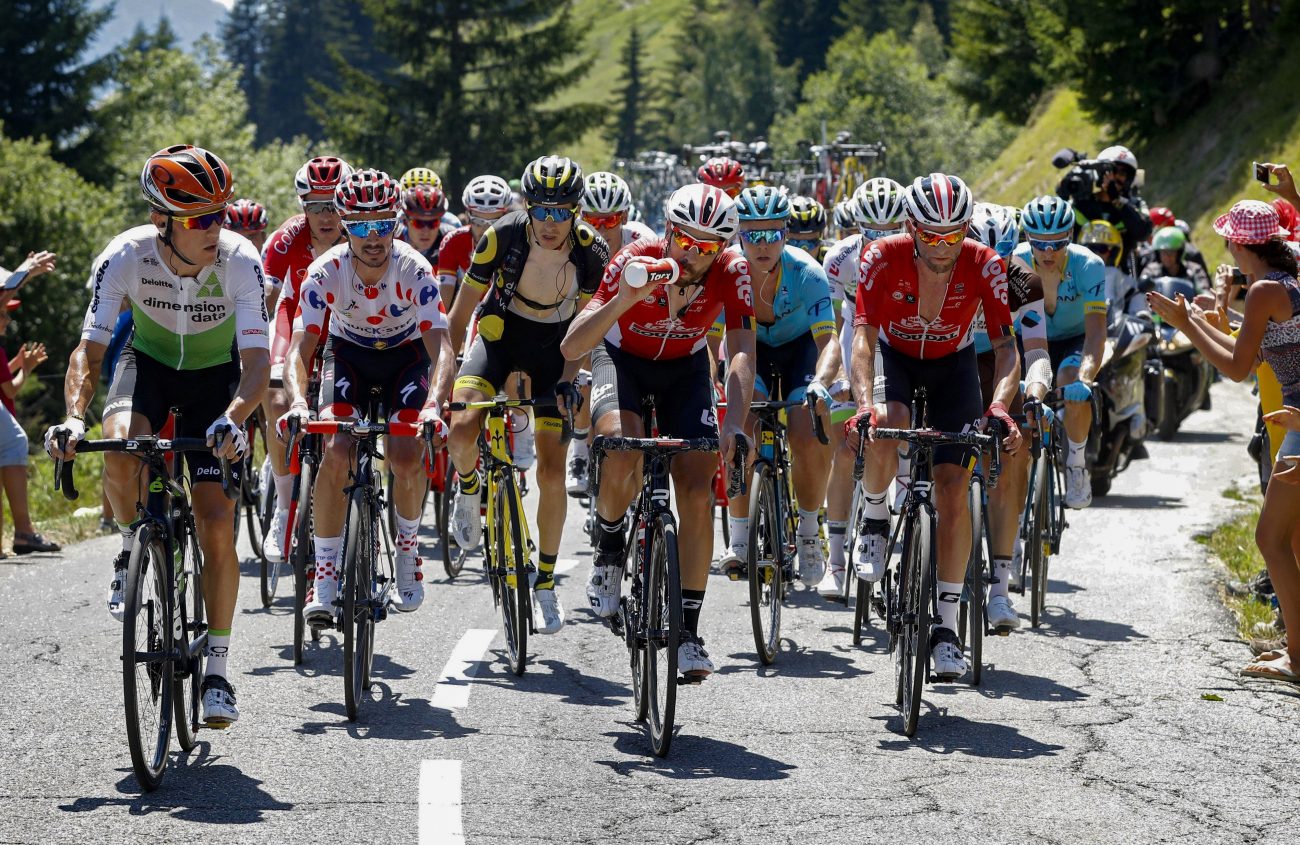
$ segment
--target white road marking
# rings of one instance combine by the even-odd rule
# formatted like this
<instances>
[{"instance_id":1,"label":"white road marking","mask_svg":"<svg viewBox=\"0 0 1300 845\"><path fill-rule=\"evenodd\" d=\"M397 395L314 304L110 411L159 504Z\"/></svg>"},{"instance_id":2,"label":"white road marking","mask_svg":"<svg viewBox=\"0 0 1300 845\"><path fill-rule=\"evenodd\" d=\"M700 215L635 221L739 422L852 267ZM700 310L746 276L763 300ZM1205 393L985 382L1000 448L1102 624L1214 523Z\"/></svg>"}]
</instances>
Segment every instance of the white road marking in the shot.
<instances>
[{"instance_id":1,"label":"white road marking","mask_svg":"<svg viewBox=\"0 0 1300 845\"><path fill-rule=\"evenodd\" d=\"M495 629L470 629L465 632L451 654L436 686L431 704L432 707L450 710L467 706L471 688L471 682L484 655L497 633Z\"/></svg>"},{"instance_id":2,"label":"white road marking","mask_svg":"<svg viewBox=\"0 0 1300 845\"><path fill-rule=\"evenodd\" d=\"M567 572L573 570L579 565L579 561L577 559L567 558L557 559L555 571L557 574Z\"/></svg>"},{"instance_id":3,"label":"white road marking","mask_svg":"<svg viewBox=\"0 0 1300 845\"><path fill-rule=\"evenodd\" d=\"M458 760L423 760L420 767L419 789L418 828L420 845L464 845L465 839L461 814L462 796L462 762Z\"/></svg>"}]
</instances>

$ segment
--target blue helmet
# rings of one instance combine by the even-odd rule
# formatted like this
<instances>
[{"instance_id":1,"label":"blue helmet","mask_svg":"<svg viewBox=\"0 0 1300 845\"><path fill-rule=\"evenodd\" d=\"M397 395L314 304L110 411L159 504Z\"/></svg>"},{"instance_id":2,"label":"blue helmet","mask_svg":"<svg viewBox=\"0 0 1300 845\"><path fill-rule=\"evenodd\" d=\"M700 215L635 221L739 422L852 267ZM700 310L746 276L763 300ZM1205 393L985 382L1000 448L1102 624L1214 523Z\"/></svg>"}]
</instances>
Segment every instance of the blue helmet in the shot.
<instances>
[{"instance_id":1,"label":"blue helmet","mask_svg":"<svg viewBox=\"0 0 1300 845\"><path fill-rule=\"evenodd\" d=\"M1071 231L1075 223L1075 214L1072 205L1067 201L1055 196L1040 196L1026 204L1021 213L1020 225L1029 236L1040 236L1055 235Z\"/></svg>"},{"instance_id":2,"label":"blue helmet","mask_svg":"<svg viewBox=\"0 0 1300 845\"><path fill-rule=\"evenodd\" d=\"M740 221L769 220L786 220L791 213L789 201L781 190L770 186L744 188L736 198L737 209Z\"/></svg>"}]
</instances>

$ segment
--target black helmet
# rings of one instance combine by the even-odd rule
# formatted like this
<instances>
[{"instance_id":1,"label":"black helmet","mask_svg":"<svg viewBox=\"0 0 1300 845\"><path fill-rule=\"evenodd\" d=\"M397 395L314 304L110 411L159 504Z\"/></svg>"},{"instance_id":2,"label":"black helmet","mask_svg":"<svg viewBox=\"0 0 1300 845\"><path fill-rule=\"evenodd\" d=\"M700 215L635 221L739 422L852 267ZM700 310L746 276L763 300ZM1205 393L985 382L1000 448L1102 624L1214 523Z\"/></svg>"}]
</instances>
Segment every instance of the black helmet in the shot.
<instances>
[{"instance_id":1,"label":"black helmet","mask_svg":"<svg viewBox=\"0 0 1300 845\"><path fill-rule=\"evenodd\" d=\"M543 156L529 164L522 175L521 192L528 202L550 205L577 205L581 199L585 190L584 176L579 165L567 157L553 156Z\"/></svg>"}]
</instances>

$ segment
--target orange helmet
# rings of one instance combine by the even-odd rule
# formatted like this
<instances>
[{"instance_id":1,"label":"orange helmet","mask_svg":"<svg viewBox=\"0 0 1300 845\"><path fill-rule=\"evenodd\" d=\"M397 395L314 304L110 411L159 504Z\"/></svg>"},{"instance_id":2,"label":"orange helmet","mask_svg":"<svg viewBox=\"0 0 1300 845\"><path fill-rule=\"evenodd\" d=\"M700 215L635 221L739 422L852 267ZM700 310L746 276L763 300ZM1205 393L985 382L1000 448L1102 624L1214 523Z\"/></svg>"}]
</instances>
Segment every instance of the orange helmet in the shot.
<instances>
[{"instance_id":1,"label":"orange helmet","mask_svg":"<svg viewBox=\"0 0 1300 845\"><path fill-rule=\"evenodd\" d=\"M140 177L143 195L153 208L159 212L183 215L227 204L233 194L233 180L228 166L216 155L204 149L190 145L175 145L158 151L147 159Z\"/></svg>"}]
</instances>

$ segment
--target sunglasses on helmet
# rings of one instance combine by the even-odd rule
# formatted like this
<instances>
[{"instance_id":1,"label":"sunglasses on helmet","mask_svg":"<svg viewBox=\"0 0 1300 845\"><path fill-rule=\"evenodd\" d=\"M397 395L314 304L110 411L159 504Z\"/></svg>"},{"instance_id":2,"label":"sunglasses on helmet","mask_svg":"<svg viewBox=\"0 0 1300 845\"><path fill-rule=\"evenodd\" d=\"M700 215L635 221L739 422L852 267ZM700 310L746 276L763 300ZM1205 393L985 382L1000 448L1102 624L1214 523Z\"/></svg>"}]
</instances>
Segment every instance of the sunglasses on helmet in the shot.
<instances>
[{"instance_id":1,"label":"sunglasses on helmet","mask_svg":"<svg viewBox=\"0 0 1300 845\"><path fill-rule=\"evenodd\" d=\"M301 205L305 213L317 215L337 211L332 201L303 201Z\"/></svg>"},{"instance_id":2,"label":"sunglasses on helmet","mask_svg":"<svg viewBox=\"0 0 1300 845\"><path fill-rule=\"evenodd\" d=\"M668 230L670 236L680 249L687 252L694 251L698 254L704 256L716 255L725 246L724 242L716 240L700 240L695 238L674 226Z\"/></svg>"},{"instance_id":3,"label":"sunglasses on helmet","mask_svg":"<svg viewBox=\"0 0 1300 845\"><path fill-rule=\"evenodd\" d=\"M740 234L741 239L746 243L753 245L757 245L776 244L784 241L787 233L785 229L758 229L756 230L742 230Z\"/></svg>"},{"instance_id":4,"label":"sunglasses on helmet","mask_svg":"<svg viewBox=\"0 0 1300 845\"><path fill-rule=\"evenodd\" d=\"M397 221L394 217L382 219L355 221L344 221L344 227L351 236L358 238L365 238L373 234L383 238L392 234L397 226Z\"/></svg>"},{"instance_id":5,"label":"sunglasses on helmet","mask_svg":"<svg viewBox=\"0 0 1300 845\"><path fill-rule=\"evenodd\" d=\"M219 210L200 215L186 216L173 215L172 220L182 228L188 230L206 230L216 223L223 223L226 219L226 211L224 208Z\"/></svg>"},{"instance_id":6,"label":"sunglasses on helmet","mask_svg":"<svg viewBox=\"0 0 1300 845\"><path fill-rule=\"evenodd\" d=\"M935 246L941 244L952 246L959 244L967 237L966 229L960 229L947 233L937 233L918 227L915 230L917 238L924 244L928 246Z\"/></svg>"},{"instance_id":7,"label":"sunglasses on helmet","mask_svg":"<svg viewBox=\"0 0 1300 845\"><path fill-rule=\"evenodd\" d=\"M539 222L552 221L562 223L570 220L574 217L576 212L573 208L535 205L531 204L528 207L528 213L533 220Z\"/></svg>"},{"instance_id":8,"label":"sunglasses on helmet","mask_svg":"<svg viewBox=\"0 0 1300 845\"><path fill-rule=\"evenodd\" d=\"M1031 248L1043 251L1051 252L1065 249L1069 243L1069 239L1065 238L1054 240L1043 240L1032 238L1027 238L1028 242Z\"/></svg>"}]
</instances>

